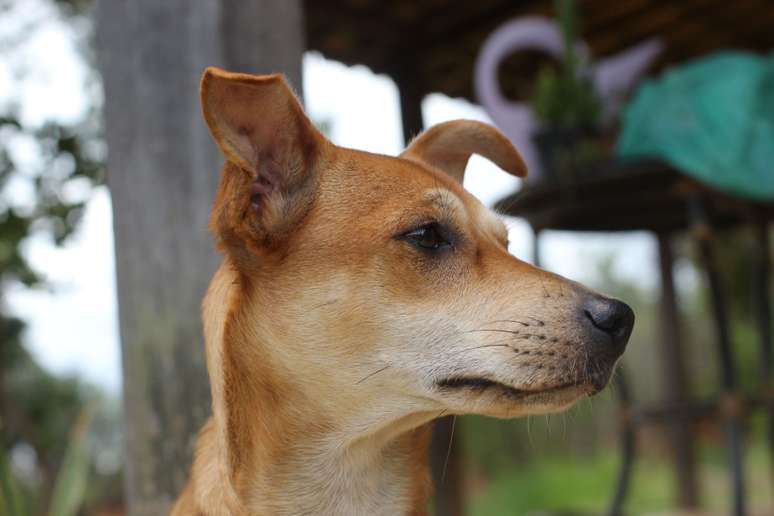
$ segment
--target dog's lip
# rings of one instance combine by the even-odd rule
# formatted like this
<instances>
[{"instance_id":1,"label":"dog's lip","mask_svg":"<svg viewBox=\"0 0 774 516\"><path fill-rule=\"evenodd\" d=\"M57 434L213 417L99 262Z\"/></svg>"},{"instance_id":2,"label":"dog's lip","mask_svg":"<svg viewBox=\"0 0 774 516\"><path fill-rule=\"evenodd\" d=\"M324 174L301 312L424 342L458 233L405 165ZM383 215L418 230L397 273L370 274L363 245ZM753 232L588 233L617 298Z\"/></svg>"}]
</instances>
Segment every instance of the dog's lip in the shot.
<instances>
[{"instance_id":1,"label":"dog's lip","mask_svg":"<svg viewBox=\"0 0 774 516\"><path fill-rule=\"evenodd\" d=\"M586 387L589 385L585 382L569 382L549 387L538 389L521 389L496 381L482 377L451 377L435 382L438 387L445 390L470 389L477 390L498 389L512 397L517 398L524 398L533 395L544 395L566 390L573 388ZM594 385L594 392L599 390Z\"/></svg>"}]
</instances>

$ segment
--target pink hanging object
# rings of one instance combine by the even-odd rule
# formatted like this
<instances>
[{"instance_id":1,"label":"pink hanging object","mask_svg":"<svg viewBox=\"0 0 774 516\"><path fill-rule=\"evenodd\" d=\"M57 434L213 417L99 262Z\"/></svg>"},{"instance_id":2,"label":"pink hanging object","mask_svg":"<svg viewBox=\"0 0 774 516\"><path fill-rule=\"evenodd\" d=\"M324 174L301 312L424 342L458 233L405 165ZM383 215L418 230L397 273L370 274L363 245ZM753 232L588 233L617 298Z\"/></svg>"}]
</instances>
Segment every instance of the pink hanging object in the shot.
<instances>
[{"instance_id":1,"label":"pink hanging object","mask_svg":"<svg viewBox=\"0 0 774 516\"><path fill-rule=\"evenodd\" d=\"M526 50L540 51L560 59L562 52L562 37L558 26L552 19L541 17L524 17L507 22L492 33L482 45L474 68L474 85L476 97L497 126L508 136L523 156L530 172L528 178L530 182L539 178L541 174L537 152L531 138L538 126L538 122L529 104L508 99L502 94L498 79L498 69L501 61L513 53ZM598 61L586 69L592 80L596 90L603 103L603 119L612 120L618 113L626 95L653 61L663 49L663 43L657 38L652 38L617 54ZM578 41L577 48L581 61L588 61L588 47L583 41Z\"/></svg>"}]
</instances>

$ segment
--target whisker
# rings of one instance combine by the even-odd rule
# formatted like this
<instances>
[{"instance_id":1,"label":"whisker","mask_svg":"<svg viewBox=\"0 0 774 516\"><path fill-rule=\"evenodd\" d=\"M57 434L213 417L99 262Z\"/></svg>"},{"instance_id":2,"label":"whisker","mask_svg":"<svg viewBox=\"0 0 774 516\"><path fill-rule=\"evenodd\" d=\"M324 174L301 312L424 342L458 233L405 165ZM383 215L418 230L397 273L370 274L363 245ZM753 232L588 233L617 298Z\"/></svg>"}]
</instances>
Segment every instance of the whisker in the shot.
<instances>
[{"instance_id":1,"label":"whisker","mask_svg":"<svg viewBox=\"0 0 774 516\"><path fill-rule=\"evenodd\" d=\"M475 333L489 331L499 333L510 333L514 335L518 335L520 333L519 332L511 330L491 330L484 328L480 328L482 329L474 330L469 330L463 333Z\"/></svg>"},{"instance_id":2,"label":"whisker","mask_svg":"<svg viewBox=\"0 0 774 516\"><path fill-rule=\"evenodd\" d=\"M499 329L477 329L473 330L469 330L464 333L483 332L492 332L507 333L517 335L521 335L521 333L516 331L511 330Z\"/></svg>"},{"instance_id":3,"label":"whisker","mask_svg":"<svg viewBox=\"0 0 774 516\"><path fill-rule=\"evenodd\" d=\"M501 347L511 347L507 344L503 343L494 343L490 344L486 344L463 349L459 350L456 352L457 354L471 351L484 348Z\"/></svg>"},{"instance_id":4,"label":"whisker","mask_svg":"<svg viewBox=\"0 0 774 516\"><path fill-rule=\"evenodd\" d=\"M540 284L541 282L541 287L543 291L543 298L545 299L550 297L550 295L545 285L542 274L539 277Z\"/></svg>"},{"instance_id":5,"label":"whisker","mask_svg":"<svg viewBox=\"0 0 774 516\"><path fill-rule=\"evenodd\" d=\"M442 475L441 483L444 484L446 476L448 464L451 452L456 423L456 414L452 419L451 429L449 442L445 459L443 468Z\"/></svg>"},{"instance_id":6,"label":"whisker","mask_svg":"<svg viewBox=\"0 0 774 516\"><path fill-rule=\"evenodd\" d=\"M511 195L510 199L505 203L497 209L495 211L503 216L507 216L512 217L512 215L508 215L508 212L524 197L527 192L523 187L522 189L515 193Z\"/></svg>"},{"instance_id":7,"label":"whisker","mask_svg":"<svg viewBox=\"0 0 774 516\"><path fill-rule=\"evenodd\" d=\"M488 322L487 324L506 323L515 323L520 324L524 326L530 326L530 324L522 321L510 319L502 319L500 320L496 320Z\"/></svg>"},{"instance_id":8,"label":"whisker","mask_svg":"<svg viewBox=\"0 0 774 516\"><path fill-rule=\"evenodd\" d=\"M546 336L533 333L523 333L519 331L502 329L489 329L484 328L480 329L468 330L465 333L487 332L496 333L505 333L510 334L515 336L514 338L518 340L527 340L534 337L540 339L545 340Z\"/></svg>"},{"instance_id":9,"label":"whisker","mask_svg":"<svg viewBox=\"0 0 774 516\"><path fill-rule=\"evenodd\" d=\"M390 365L387 365L373 372L362 378L356 382L356 385L360 384L366 380L382 372L391 367Z\"/></svg>"}]
</instances>

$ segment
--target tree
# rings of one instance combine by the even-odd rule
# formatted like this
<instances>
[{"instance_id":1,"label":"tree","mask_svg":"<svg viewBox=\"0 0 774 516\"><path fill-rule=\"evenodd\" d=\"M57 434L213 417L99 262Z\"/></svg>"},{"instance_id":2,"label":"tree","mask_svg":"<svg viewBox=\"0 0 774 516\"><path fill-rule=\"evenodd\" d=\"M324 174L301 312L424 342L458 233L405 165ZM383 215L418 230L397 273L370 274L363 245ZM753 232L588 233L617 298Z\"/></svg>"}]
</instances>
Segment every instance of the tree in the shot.
<instances>
[{"instance_id":1,"label":"tree","mask_svg":"<svg viewBox=\"0 0 774 516\"><path fill-rule=\"evenodd\" d=\"M299 88L303 43L300 0L278 2L269 0L204 2L185 0L106 0L98 4L97 17L98 55L105 86L108 153L108 181L113 201L127 430L127 498L131 515L153 515L165 513L187 478L196 432L210 412L209 387L204 363L199 304L218 261L206 226L222 160L201 119L198 101L198 82L205 66L214 65L251 73L283 72Z\"/></svg>"},{"instance_id":2,"label":"tree","mask_svg":"<svg viewBox=\"0 0 774 516\"><path fill-rule=\"evenodd\" d=\"M58 244L62 244L75 229L92 188L103 181L101 130L93 110L77 123L69 124L51 121L35 127L19 118L17 99L10 99L0 110L0 259L0 446L5 452L26 446L34 452L35 468L40 477L41 506L51 491L67 442L61 437L68 434L85 402L86 390L76 378L60 378L43 369L24 347L22 336L25 323L11 314L4 300L7 289L21 284L29 288L39 287L46 282L39 272L31 268L22 251L22 244L31 234L46 233ZM0 42L0 53L7 59L35 31L39 20L13 31L5 31ZM59 2L60 12L69 22L82 15L82 2ZM23 3L11 0L0 2L0 13L7 15ZM18 149L22 145L34 150L35 160L20 160ZM32 194L21 200L16 193L22 184Z\"/></svg>"}]
</instances>

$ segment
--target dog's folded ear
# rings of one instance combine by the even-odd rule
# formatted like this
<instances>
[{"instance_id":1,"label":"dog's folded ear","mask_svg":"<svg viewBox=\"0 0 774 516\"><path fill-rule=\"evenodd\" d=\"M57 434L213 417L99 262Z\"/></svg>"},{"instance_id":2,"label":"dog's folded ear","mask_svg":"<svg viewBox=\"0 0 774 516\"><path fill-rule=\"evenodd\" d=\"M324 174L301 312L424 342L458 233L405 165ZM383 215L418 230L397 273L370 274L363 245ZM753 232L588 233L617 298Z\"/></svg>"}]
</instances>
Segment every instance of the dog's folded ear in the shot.
<instances>
[{"instance_id":1,"label":"dog's folded ear","mask_svg":"<svg viewBox=\"0 0 774 516\"><path fill-rule=\"evenodd\" d=\"M258 76L229 72L215 68L207 68L202 78L200 92L203 115L215 141L227 159L213 211L211 227L225 247L266 246L279 240L306 211L311 203L316 183L315 172L318 156L327 142L304 113L300 103L281 75Z\"/></svg>"},{"instance_id":2,"label":"dog's folded ear","mask_svg":"<svg viewBox=\"0 0 774 516\"><path fill-rule=\"evenodd\" d=\"M401 155L401 157L424 163L444 171L461 184L467 163L472 154L478 154L488 159L510 174L522 177L526 175L527 169L522 157L509 140L502 133L492 126L481 122L470 120L454 120L435 125L417 136Z\"/></svg>"}]
</instances>

